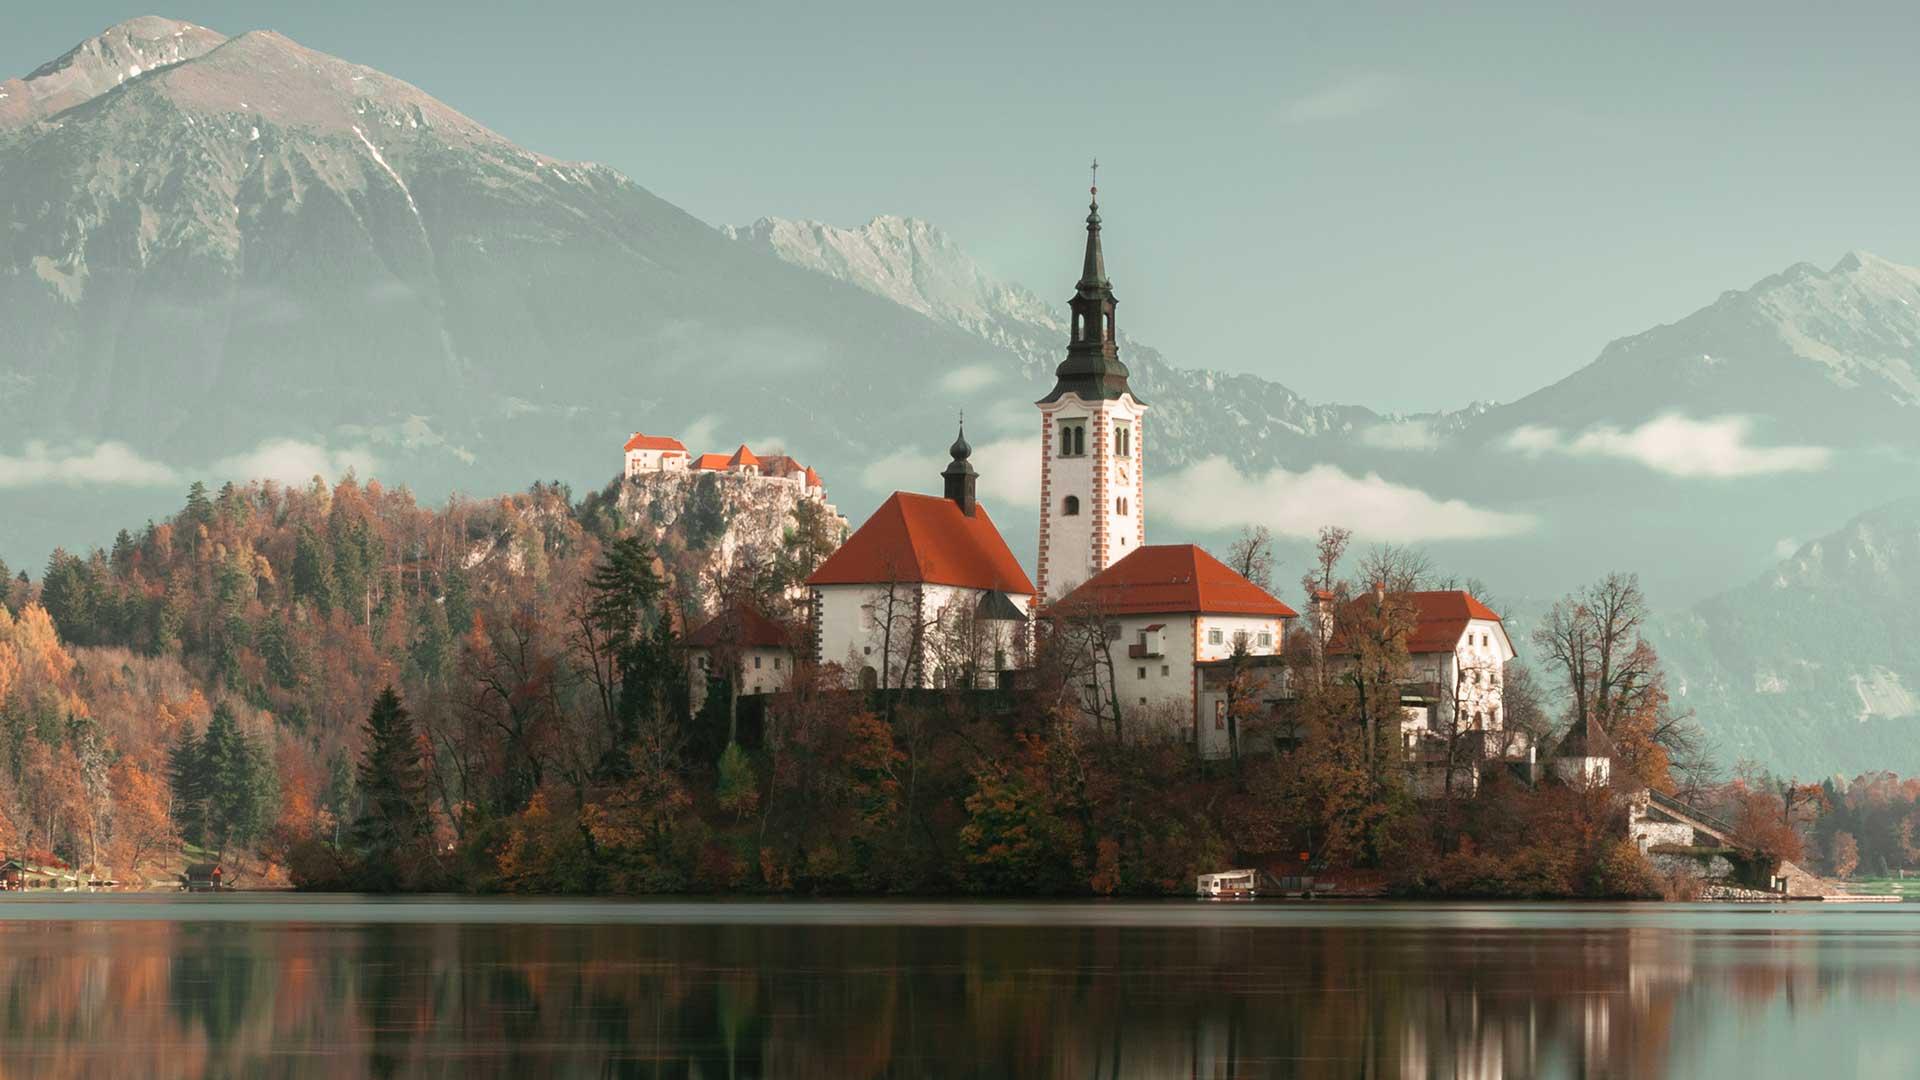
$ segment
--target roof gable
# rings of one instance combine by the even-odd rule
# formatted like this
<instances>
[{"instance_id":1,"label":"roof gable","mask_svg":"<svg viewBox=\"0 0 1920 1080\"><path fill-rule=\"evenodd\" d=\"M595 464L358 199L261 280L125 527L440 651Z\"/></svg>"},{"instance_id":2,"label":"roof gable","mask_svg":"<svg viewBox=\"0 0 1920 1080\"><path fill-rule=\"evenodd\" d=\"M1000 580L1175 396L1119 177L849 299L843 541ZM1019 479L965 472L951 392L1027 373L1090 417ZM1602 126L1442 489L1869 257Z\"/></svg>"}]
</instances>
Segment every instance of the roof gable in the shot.
<instances>
[{"instance_id":1,"label":"roof gable","mask_svg":"<svg viewBox=\"0 0 1920 1080\"><path fill-rule=\"evenodd\" d=\"M921 583L994 590L1029 597L1035 590L982 505L976 504L975 514L969 517L947 498L897 491L806 580L809 586L850 584Z\"/></svg>"},{"instance_id":2,"label":"roof gable","mask_svg":"<svg viewBox=\"0 0 1920 1080\"><path fill-rule=\"evenodd\" d=\"M754 609L744 605L727 609L686 636L685 643L688 647L711 648L721 645L731 645L745 647L790 648L792 643L786 628Z\"/></svg>"},{"instance_id":3,"label":"roof gable","mask_svg":"<svg viewBox=\"0 0 1920 1080\"><path fill-rule=\"evenodd\" d=\"M1500 616L1466 590L1428 590L1393 594L1394 599L1411 605L1414 611L1415 624L1406 641L1408 653L1414 655L1454 652L1471 624L1475 620L1495 623L1501 627L1501 638L1505 638L1504 625ZM1330 646L1335 653L1351 653L1343 642L1337 640ZM1373 602L1369 594L1350 601L1350 606Z\"/></svg>"},{"instance_id":4,"label":"roof gable","mask_svg":"<svg viewBox=\"0 0 1920 1080\"><path fill-rule=\"evenodd\" d=\"M624 451L646 450L675 451L683 454L687 453L686 447L678 439L664 436L650 436L635 431L623 447Z\"/></svg>"},{"instance_id":5,"label":"roof gable","mask_svg":"<svg viewBox=\"0 0 1920 1080\"><path fill-rule=\"evenodd\" d=\"M1107 614L1184 613L1292 618L1298 613L1194 544L1141 546L1082 584L1056 605L1062 609L1085 608Z\"/></svg>"}]
</instances>

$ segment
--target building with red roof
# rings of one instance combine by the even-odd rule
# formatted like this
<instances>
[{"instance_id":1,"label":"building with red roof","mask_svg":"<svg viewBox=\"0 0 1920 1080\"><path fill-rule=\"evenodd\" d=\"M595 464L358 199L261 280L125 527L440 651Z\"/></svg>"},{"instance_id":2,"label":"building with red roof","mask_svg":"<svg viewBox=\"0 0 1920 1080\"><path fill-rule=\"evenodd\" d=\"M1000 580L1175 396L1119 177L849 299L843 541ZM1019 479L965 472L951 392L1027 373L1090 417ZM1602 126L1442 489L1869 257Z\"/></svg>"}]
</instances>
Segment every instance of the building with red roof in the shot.
<instances>
[{"instance_id":1,"label":"building with red roof","mask_svg":"<svg viewBox=\"0 0 1920 1080\"><path fill-rule=\"evenodd\" d=\"M1027 620L1035 588L975 494L977 476L968 461L971 451L962 434L952 446L943 497L896 491L805 581L813 600L815 654L822 662L842 664L852 678L883 688L990 683L991 674L1010 670L1025 652Z\"/></svg>"},{"instance_id":2,"label":"building with red roof","mask_svg":"<svg viewBox=\"0 0 1920 1080\"><path fill-rule=\"evenodd\" d=\"M706 699L710 678L728 679L736 697L777 692L787 687L796 659L795 636L792 630L748 605L736 605L727 608L685 636L684 643L695 674L690 687L690 707L697 713Z\"/></svg>"},{"instance_id":3,"label":"building with red roof","mask_svg":"<svg viewBox=\"0 0 1920 1080\"><path fill-rule=\"evenodd\" d=\"M1194 544L1141 546L1088 579L1047 610L1062 631L1106 650L1111 663L1097 665L1101 672L1111 671L1112 686L1100 685L1106 676L1097 677L1090 692L1114 697L1142 728L1176 728L1190 734L1202 756L1225 756L1229 751L1224 697L1203 693L1202 667L1237 657L1272 657L1280 651L1296 611ZM1088 701L1089 710L1098 711L1102 702Z\"/></svg>"},{"instance_id":4,"label":"building with red roof","mask_svg":"<svg viewBox=\"0 0 1920 1080\"><path fill-rule=\"evenodd\" d=\"M687 448L677 439L666 436L651 436L635 431L623 446L624 464L623 475L630 477L642 472L671 471L683 470L688 467L690 458Z\"/></svg>"},{"instance_id":5,"label":"building with red roof","mask_svg":"<svg viewBox=\"0 0 1920 1080\"><path fill-rule=\"evenodd\" d=\"M1524 756L1529 748L1507 734L1503 694L1505 665L1517 655L1500 615L1466 590L1388 592L1378 589L1338 607L1326 648L1329 662L1339 669L1350 669L1360 658L1362 641L1382 638L1403 643L1407 657L1402 683L1402 739L1411 755L1434 757L1440 743L1458 743L1457 735L1472 732L1487 756Z\"/></svg>"}]
</instances>

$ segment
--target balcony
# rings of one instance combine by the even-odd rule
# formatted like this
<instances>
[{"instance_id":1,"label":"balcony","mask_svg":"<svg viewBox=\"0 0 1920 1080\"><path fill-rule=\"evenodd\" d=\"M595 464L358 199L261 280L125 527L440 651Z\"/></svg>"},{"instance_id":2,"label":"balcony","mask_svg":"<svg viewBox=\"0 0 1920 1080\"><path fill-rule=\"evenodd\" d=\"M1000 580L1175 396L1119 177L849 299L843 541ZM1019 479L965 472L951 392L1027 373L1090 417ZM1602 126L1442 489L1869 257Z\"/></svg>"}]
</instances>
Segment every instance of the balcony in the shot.
<instances>
[{"instance_id":1,"label":"balcony","mask_svg":"<svg viewBox=\"0 0 1920 1080\"><path fill-rule=\"evenodd\" d=\"M1161 645L1155 644L1151 645L1137 642L1129 645L1128 650L1128 657L1135 660L1146 659L1161 659L1164 655Z\"/></svg>"}]
</instances>

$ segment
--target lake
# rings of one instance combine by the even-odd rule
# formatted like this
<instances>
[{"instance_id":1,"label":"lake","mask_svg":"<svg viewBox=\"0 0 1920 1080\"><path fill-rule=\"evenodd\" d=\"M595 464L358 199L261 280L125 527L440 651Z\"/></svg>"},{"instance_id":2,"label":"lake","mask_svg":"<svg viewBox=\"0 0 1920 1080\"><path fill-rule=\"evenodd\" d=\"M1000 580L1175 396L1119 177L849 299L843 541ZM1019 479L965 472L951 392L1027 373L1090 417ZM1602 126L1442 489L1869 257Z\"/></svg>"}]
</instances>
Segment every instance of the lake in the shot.
<instances>
[{"instance_id":1,"label":"lake","mask_svg":"<svg viewBox=\"0 0 1920 1080\"><path fill-rule=\"evenodd\" d=\"M0 897L0 1075L153 1076L761 1077L1491 1077L1674 1076L1915 1077L1920 1066L1920 905L1400 905L1137 903L590 901L229 895Z\"/></svg>"}]
</instances>

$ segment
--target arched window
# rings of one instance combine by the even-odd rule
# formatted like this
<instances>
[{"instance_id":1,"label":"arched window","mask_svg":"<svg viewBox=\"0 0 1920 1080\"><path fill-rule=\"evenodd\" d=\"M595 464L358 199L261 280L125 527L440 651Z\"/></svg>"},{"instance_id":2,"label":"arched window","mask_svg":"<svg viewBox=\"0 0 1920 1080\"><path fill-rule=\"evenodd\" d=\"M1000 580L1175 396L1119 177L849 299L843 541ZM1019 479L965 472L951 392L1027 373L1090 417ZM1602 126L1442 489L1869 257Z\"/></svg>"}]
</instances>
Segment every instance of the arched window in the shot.
<instances>
[{"instance_id":1,"label":"arched window","mask_svg":"<svg viewBox=\"0 0 1920 1080\"><path fill-rule=\"evenodd\" d=\"M1126 497L1121 497L1116 500L1116 512L1121 516L1126 516L1129 512L1128 501Z\"/></svg>"},{"instance_id":2,"label":"arched window","mask_svg":"<svg viewBox=\"0 0 1920 1080\"><path fill-rule=\"evenodd\" d=\"M1079 499L1075 496L1069 495L1064 498L1062 512L1064 516L1077 516L1080 512L1080 504Z\"/></svg>"},{"instance_id":3,"label":"arched window","mask_svg":"<svg viewBox=\"0 0 1920 1080\"><path fill-rule=\"evenodd\" d=\"M1073 321L1073 340L1078 341L1084 340L1085 336L1085 323L1083 314L1075 313Z\"/></svg>"},{"instance_id":4,"label":"arched window","mask_svg":"<svg viewBox=\"0 0 1920 1080\"><path fill-rule=\"evenodd\" d=\"M878 687L878 672L873 666L867 665L862 668L860 675L861 688L865 690L872 690Z\"/></svg>"},{"instance_id":5,"label":"arched window","mask_svg":"<svg viewBox=\"0 0 1920 1080\"><path fill-rule=\"evenodd\" d=\"M1072 429L1074 444L1073 455L1080 456L1085 454L1085 437L1086 431L1084 426L1077 426Z\"/></svg>"}]
</instances>

